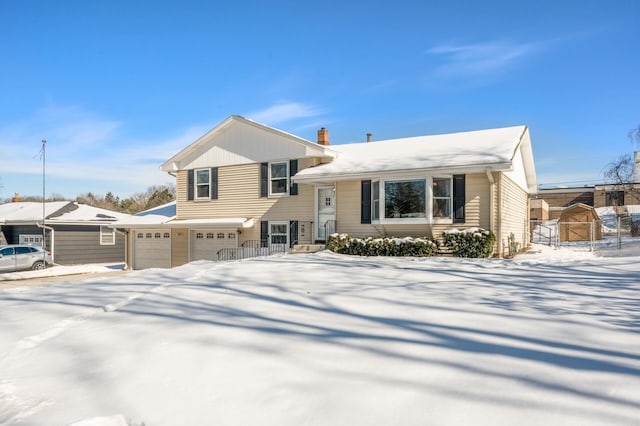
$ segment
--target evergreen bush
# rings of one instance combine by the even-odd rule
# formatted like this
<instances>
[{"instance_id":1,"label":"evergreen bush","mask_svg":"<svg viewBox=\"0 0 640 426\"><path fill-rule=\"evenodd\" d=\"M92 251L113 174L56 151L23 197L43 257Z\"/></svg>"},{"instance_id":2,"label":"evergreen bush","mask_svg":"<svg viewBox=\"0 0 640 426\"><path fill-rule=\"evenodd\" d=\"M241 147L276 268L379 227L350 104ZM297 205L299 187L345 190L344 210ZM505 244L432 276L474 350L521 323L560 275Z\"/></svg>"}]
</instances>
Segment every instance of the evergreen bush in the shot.
<instances>
[{"instance_id":1,"label":"evergreen bush","mask_svg":"<svg viewBox=\"0 0 640 426\"><path fill-rule=\"evenodd\" d=\"M328 250L338 253L343 254L365 256L405 256L422 257L433 256L437 254L438 245L436 241L428 237L418 238L407 237L401 238L383 238L377 237L357 238L351 237L346 234L332 234L327 240L326 246Z\"/></svg>"},{"instance_id":2,"label":"evergreen bush","mask_svg":"<svg viewBox=\"0 0 640 426\"><path fill-rule=\"evenodd\" d=\"M471 228L461 231L455 229L444 231L443 235L444 243L451 251L453 255L457 257L474 258L484 258L488 257L492 254L494 245L496 238L493 232L479 228Z\"/></svg>"}]
</instances>

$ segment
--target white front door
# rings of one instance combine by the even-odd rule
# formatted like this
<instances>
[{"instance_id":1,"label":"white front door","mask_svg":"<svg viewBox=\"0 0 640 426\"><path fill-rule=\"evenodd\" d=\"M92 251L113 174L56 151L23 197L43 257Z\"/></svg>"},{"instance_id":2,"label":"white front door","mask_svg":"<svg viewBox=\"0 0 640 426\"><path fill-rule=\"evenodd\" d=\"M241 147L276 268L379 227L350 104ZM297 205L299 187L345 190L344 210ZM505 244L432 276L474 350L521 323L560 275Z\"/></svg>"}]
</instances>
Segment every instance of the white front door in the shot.
<instances>
[{"instance_id":1,"label":"white front door","mask_svg":"<svg viewBox=\"0 0 640 426\"><path fill-rule=\"evenodd\" d=\"M272 251L285 252L289 249L289 222L284 221L282 222L275 222L269 221L269 244Z\"/></svg>"},{"instance_id":2,"label":"white front door","mask_svg":"<svg viewBox=\"0 0 640 426\"><path fill-rule=\"evenodd\" d=\"M325 187L317 187L316 196L316 202L317 228L316 230L317 240L326 241L327 236L335 231L336 206L335 203L335 191L333 186L329 186Z\"/></svg>"}]
</instances>

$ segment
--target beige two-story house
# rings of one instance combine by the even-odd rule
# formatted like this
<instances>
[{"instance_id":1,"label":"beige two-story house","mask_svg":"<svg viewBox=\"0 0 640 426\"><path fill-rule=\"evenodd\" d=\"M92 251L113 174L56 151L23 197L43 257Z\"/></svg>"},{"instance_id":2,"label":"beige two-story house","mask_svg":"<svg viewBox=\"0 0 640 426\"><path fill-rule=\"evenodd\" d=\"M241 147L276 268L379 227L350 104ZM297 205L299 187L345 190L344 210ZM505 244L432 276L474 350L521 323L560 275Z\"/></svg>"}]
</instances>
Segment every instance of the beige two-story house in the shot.
<instances>
[{"instance_id":1,"label":"beige two-story house","mask_svg":"<svg viewBox=\"0 0 640 426\"><path fill-rule=\"evenodd\" d=\"M529 201L536 188L535 171L528 128L524 126L440 135L338 145L330 145L329 133L325 128L318 130L318 140L313 142L239 116L231 116L164 163L161 168L175 177L177 193L174 216L149 217L116 225L128 229L130 267L137 269L151 267L170 267L200 259L217 260L245 250L286 250L295 245L322 242L333 232L364 236L427 236L439 238L445 229L479 227L492 230L497 236L496 254L501 255L508 237L513 235L522 247L528 245Z\"/></svg>"}]
</instances>

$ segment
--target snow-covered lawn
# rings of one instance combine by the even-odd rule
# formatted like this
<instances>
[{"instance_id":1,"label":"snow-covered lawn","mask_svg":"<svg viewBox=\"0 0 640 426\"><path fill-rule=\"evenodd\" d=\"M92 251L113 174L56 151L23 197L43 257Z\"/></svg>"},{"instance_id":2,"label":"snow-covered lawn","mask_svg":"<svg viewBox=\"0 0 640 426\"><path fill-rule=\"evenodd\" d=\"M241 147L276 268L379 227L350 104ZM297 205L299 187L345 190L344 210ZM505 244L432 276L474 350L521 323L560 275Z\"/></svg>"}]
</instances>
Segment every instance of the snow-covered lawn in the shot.
<instances>
[{"instance_id":1,"label":"snow-covered lawn","mask_svg":"<svg viewBox=\"0 0 640 426\"><path fill-rule=\"evenodd\" d=\"M639 425L640 413L640 256L601 258L589 253L538 247L538 253L519 256L513 260L355 258L324 252L311 255L284 255L226 263L197 262L170 270L144 270L114 277L89 278L39 287L21 287L0 291L0 424L25 425L318 425Z\"/></svg>"}]
</instances>

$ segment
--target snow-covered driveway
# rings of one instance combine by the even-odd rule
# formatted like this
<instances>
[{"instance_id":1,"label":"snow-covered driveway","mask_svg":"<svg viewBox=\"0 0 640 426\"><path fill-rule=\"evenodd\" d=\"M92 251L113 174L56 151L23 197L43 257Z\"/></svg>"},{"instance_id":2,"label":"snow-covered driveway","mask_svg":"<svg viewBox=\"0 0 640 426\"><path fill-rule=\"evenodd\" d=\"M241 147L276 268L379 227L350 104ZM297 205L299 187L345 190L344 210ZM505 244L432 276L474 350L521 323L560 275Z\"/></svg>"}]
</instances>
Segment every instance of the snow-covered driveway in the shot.
<instances>
[{"instance_id":1,"label":"snow-covered driveway","mask_svg":"<svg viewBox=\"0 0 640 426\"><path fill-rule=\"evenodd\" d=\"M170 270L147 270L116 277L91 278L37 288L23 287L0 291L0 424L15 425L185 425L556 425L637 425L640 412L640 257L594 258L525 255L513 260L352 258L324 252L313 255L286 255L227 263L197 262Z\"/></svg>"}]
</instances>

